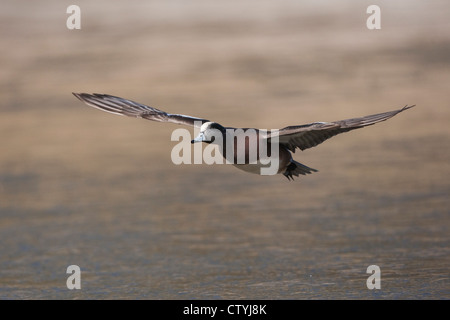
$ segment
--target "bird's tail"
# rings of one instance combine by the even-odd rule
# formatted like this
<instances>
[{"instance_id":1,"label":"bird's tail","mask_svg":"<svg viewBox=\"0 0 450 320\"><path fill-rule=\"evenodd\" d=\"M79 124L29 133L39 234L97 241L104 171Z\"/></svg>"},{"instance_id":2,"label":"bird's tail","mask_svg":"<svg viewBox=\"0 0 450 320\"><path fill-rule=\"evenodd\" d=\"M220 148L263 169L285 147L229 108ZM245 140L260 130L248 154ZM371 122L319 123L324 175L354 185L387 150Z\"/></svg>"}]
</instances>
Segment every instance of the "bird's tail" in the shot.
<instances>
[{"instance_id":1,"label":"bird's tail","mask_svg":"<svg viewBox=\"0 0 450 320\"><path fill-rule=\"evenodd\" d=\"M297 176L297 178L300 174L303 175L310 174L314 172L318 172L318 170L313 168L311 168L298 162L294 160L291 160L291 162L288 166L286 170L283 174L288 180L294 180L292 176Z\"/></svg>"}]
</instances>

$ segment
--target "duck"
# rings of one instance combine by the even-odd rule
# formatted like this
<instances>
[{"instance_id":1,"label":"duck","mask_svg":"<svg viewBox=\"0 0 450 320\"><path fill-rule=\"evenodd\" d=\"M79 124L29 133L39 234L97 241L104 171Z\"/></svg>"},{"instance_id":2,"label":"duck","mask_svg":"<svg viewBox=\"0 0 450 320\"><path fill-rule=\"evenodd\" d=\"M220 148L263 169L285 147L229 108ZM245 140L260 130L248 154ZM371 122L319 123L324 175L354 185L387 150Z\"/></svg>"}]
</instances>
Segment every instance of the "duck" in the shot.
<instances>
[{"instance_id":1,"label":"duck","mask_svg":"<svg viewBox=\"0 0 450 320\"><path fill-rule=\"evenodd\" d=\"M314 122L306 124L288 126L281 129L270 130L251 128L242 128L226 127L216 122L201 118L180 114L172 114L150 106L109 94L87 93L73 93L74 96L89 106L113 114L160 122L165 122L192 127L199 131L198 135L189 142L193 143L203 143L217 145L223 158L237 168L249 173L264 175L271 174L282 174L290 181L299 176L311 174L319 171L294 160L292 155L298 149L302 151L314 147L339 134L366 127L389 119L402 112L411 108L416 105L408 105L396 110L342 120L327 122ZM271 160L275 163L275 166L270 165ZM276 170L268 170L269 166ZM254 135L255 139L251 139Z\"/></svg>"}]
</instances>

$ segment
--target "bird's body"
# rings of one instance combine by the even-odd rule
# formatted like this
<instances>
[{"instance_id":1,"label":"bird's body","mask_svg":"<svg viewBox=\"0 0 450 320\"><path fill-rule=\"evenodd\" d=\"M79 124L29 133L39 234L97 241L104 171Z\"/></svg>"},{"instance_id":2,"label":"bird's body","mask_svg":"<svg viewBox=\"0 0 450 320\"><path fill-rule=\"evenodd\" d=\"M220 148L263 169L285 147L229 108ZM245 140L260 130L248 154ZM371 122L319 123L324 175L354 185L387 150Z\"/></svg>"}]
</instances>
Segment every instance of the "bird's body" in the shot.
<instances>
[{"instance_id":1,"label":"bird's body","mask_svg":"<svg viewBox=\"0 0 450 320\"><path fill-rule=\"evenodd\" d=\"M243 164L238 164L237 161L233 161L233 166L248 173L261 174L261 169L268 167L268 163L270 163L271 157L267 156L262 158L259 158L253 162L247 161ZM278 156L276 157L278 161L278 169L276 172L277 174L285 172L289 164L293 161L291 153L287 149L283 147L279 147ZM310 169L314 171L316 169Z\"/></svg>"},{"instance_id":2,"label":"bird's body","mask_svg":"<svg viewBox=\"0 0 450 320\"><path fill-rule=\"evenodd\" d=\"M291 126L278 130L269 131L256 129L241 129L223 126L205 119L176 114L172 114L129 100L109 95L99 94L73 93L76 97L90 106L114 114L133 117L162 122L168 122L200 128L200 134L191 143L202 142L219 145L219 150L225 159L236 167L246 172L260 174L262 169L267 167L270 160L277 159L277 170L273 173L281 173L290 180L295 176L309 174L318 171L293 160L291 152L295 152L296 148L303 150L313 147L338 134L371 125L389 119L399 113L414 106L406 106L397 110L356 118L331 122L318 122L302 125ZM254 136L254 141L250 138Z\"/></svg>"}]
</instances>

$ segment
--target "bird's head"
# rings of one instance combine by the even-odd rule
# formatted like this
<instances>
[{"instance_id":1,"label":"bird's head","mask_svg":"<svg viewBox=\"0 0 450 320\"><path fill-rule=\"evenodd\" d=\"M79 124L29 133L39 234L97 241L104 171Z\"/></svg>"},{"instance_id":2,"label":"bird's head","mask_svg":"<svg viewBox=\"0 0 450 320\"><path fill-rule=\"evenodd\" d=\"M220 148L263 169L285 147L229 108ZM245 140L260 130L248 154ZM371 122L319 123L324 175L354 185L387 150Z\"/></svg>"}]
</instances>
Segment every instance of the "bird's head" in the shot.
<instances>
[{"instance_id":1,"label":"bird's head","mask_svg":"<svg viewBox=\"0 0 450 320\"><path fill-rule=\"evenodd\" d=\"M190 142L193 143L191 144L198 142L213 143L219 135L222 138L225 134L226 131L224 127L217 123L213 122L205 122L200 128L200 132L198 136Z\"/></svg>"}]
</instances>

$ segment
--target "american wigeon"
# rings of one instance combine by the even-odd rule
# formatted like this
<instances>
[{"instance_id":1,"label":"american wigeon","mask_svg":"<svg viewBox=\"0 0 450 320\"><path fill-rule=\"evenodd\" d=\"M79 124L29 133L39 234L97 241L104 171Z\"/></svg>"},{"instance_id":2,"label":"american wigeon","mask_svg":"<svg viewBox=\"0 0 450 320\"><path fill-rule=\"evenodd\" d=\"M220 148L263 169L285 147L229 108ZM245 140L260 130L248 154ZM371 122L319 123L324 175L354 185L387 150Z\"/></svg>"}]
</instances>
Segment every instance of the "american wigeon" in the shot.
<instances>
[{"instance_id":1,"label":"american wigeon","mask_svg":"<svg viewBox=\"0 0 450 320\"><path fill-rule=\"evenodd\" d=\"M172 114L133 101L110 95L102 94L72 93L79 99L88 105L104 111L119 115L133 117L162 122L168 122L200 128L200 134L190 143L201 142L219 144L221 154L231 163L238 168L247 172L261 174L261 168L267 166L267 159L259 159L261 143L266 143L267 157L272 157L273 141L278 142L274 145L278 151L276 173L281 173L290 180L295 176L310 174L318 171L293 160L291 152L295 152L296 148L303 150L313 147L338 134L371 125L388 119L414 106L406 106L397 110L361 117L331 122L318 122L302 125L289 126L279 130L240 129L229 127L224 127L218 123L200 118L177 114ZM256 142L253 146L250 139L244 139L245 157L244 161L238 161L239 149L237 143L233 143L234 150L227 152L227 142L234 141L238 138L233 133L238 131L245 134L250 130L256 134ZM256 160L251 158L252 149L256 155Z\"/></svg>"}]
</instances>

